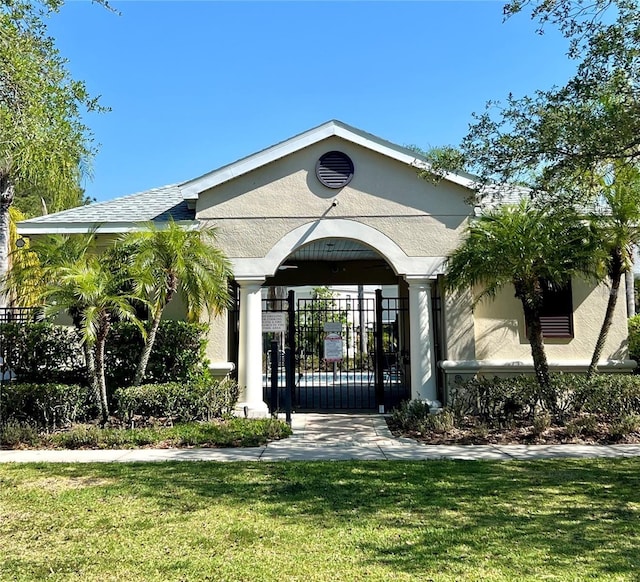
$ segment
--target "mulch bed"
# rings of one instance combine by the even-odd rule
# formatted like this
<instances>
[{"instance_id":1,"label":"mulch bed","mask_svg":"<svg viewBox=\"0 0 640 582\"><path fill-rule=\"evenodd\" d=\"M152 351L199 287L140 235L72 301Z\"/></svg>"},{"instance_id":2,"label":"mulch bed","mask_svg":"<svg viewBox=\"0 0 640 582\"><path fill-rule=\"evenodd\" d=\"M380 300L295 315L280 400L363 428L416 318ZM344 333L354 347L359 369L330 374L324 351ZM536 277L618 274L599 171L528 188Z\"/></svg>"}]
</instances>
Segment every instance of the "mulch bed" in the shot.
<instances>
[{"instance_id":1,"label":"mulch bed","mask_svg":"<svg viewBox=\"0 0 640 582\"><path fill-rule=\"evenodd\" d=\"M456 427L444 433L433 431L428 432L404 431L393 425L392 419L388 419L389 428L394 436L411 438L421 443L433 445L467 445L494 444L498 445L519 444L640 444L640 432L634 432L621 437L610 433L610 425L604 421L598 423L595 430L591 430L586 434L575 435L565 426L552 426L541 432L536 432L531 425L514 426L502 428L489 428L467 418Z\"/></svg>"}]
</instances>

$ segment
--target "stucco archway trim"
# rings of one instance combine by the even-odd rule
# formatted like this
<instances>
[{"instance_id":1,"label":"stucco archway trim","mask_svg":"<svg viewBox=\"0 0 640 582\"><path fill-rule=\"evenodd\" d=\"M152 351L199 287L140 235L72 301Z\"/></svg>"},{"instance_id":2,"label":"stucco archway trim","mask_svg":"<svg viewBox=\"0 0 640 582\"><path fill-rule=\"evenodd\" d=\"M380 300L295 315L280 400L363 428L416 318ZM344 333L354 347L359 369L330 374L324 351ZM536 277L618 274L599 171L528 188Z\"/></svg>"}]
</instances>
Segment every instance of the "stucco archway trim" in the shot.
<instances>
[{"instance_id":1,"label":"stucco archway trim","mask_svg":"<svg viewBox=\"0 0 640 582\"><path fill-rule=\"evenodd\" d=\"M279 267L290 255L303 246L318 240L333 238L344 238L361 242L379 253L389 264L397 275L408 277L415 276L432 277L443 272L445 257L410 257L389 237L375 228L353 220L341 219L324 219L308 223L293 230L279 240L263 258L231 258L236 279L273 276Z\"/></svg>"}]
</instances>

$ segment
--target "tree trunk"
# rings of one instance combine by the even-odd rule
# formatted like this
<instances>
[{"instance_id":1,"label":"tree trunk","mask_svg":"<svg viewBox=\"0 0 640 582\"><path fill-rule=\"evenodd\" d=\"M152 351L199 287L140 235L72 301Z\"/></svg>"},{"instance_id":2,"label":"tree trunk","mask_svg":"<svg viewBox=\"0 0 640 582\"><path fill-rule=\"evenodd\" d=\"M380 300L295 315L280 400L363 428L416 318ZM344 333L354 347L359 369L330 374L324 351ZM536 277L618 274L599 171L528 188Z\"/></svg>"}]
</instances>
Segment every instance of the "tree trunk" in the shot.
<instances>
[{"instance_id":1,"label":"tree trunk","mask_svg":"<svg viewBox=\"0 0 640 582\"><path fill-rule=\"evenodd\" d=\"M9 269L9 208L13 201L15 194L14 186L8 174L4 172L0 172L0 307L7 307L7 297L4 291L4 286L2 282L7 274Z\"/></svg>"},{"instance_id":2,"label":"tree trunk","mask_svg":"<svg viewBox=\"0 0 640 582\"><path fill-rule=\"evenodd\" d=\"M632 267L626 271L625 276L626 299L627 305L627 317L629 318L635 315L635 282L634 277L633 264Z\"/></svg>"},{"instance_id":3,"label":"tree trunk","mask_svg":"<svg viewBox=\"0 0 640 582\"><path fill-rule=\"evenodd\" d=\"M102 422L103 426L107 423L109 414L105 374L105 346L108 333L111 326L108 315L103 315L99 324L95 347L95 359L96 383L99 388L100 397Z\"/></svg>"},{"instance_id":4,"label":"tree trunk","mask_svg":"<svg viewBox=\"0 0 640 582\"><path fill-rule=\"evenodd\" d=\"M539 282L535 284L533 293L529 292L524 285L514 282L516 290L516 297L520 299L523 306L525 323L527 330L527 338L530 344L535 374L539 385L538 400L550 410L555 412L556 404L551 391L550 373L543 340L542 326L540 318L540 307L542 303L542 292Z\"/></svg>"},{"instance_id":5,"label":"tree trunk","mask_svg":"<svg viewBox=\"0 0 640 582\"><path fill-rule=\"evenodd\" d=\"M89 345L85 342L83 345L88 376L89 377L91 394L92 399L98 408L101 408L100 388L97 379L95 361L95 356L93 347Z\"/></svg>"},{"instance_id":6,"label":"tree trunk","mask_svg":"<svg viewBox=\"0 0 640 582\"><path fill-rule=\"evenodd\" d=\"M619 293L619 289L623 273L619 267L612 273L611 280L611 287L605 315L598 338L595 345L590 365L586 377L591 378L597 371L597 366L605 344L610 327L611 327Z\"/></svg>"},{"instance_id":7,"label":"tree trunk","mask_svg":"<svg viewBox=\"0 0 640 582\"><path fill-rule=\"evenodd\" d=\"M151 328L147 335L143 350L139 361L134 379L133 386L139 386L142 382L144 378L150 356L161 320L162 314L162 309L156 309L156 313L153 320Z\"/></svg>"}]
</instances>

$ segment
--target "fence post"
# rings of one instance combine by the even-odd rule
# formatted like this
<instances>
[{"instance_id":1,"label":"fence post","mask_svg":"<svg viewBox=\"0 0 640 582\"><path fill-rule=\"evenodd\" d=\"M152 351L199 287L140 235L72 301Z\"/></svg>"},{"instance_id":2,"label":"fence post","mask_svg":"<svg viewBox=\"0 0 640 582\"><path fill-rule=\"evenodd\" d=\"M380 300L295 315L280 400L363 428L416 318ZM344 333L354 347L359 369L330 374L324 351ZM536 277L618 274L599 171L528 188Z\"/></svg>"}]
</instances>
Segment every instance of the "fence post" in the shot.
<instances>
[{"instance_id":1,"label":"fence post","mask_svg":"<svg viewBox=\"0 0 640 582\"><path fill-rule=\"evenodd\" d=\"M270 400L270 409L272 417L276 417L278 408L278 378L279 350L277 341L272 341L270 351L270 362L271 368L270 383L271 387Z\"/></svg>"}]
</instances>

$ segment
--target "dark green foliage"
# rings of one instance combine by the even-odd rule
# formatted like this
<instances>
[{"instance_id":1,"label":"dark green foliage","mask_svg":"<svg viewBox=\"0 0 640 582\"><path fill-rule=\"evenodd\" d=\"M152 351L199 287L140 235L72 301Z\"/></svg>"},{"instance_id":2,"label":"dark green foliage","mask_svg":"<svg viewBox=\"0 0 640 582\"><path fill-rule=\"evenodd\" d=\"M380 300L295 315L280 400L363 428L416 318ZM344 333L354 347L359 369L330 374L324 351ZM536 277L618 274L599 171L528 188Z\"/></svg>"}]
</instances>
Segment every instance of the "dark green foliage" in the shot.
<instances>
[{"instance_id":1,"label":"dark green foliage","mask_svg":"<svg viewBox=\"0 0 640 582\"><path fill-rule=\"evenodd\" d=\"M430 413L430 408L427 402L419 400L413 400L411 401L405 401L401 402L400 406L392 411L392 417L391 421L394 426L401 430L422 432L426 420Z\"/></svg>"},{"instance_id":2,"label":"dark green foliage","mask_svg":"<svg viewBox=\"0 0 640 582\"><path fill-rule=\"evenodd\" d=\"M87 389L78 385L56 384L51 383L33 384L7 383L2 386L0 397L0 418L4 420L12 419L16 421L30 423L46 429L54 429L85 419L90 410L87 400Z\"/></svg>"},{"instance_id":3,"label":"dark green foliage","mask_svg":"<svg viewBox=\"0 0 640 582\"><path fill-rule=\"evenodd\" d=\"M20 446L26 446L30 447L39 445L39 437L37 429L31 423L19 421L15 419L9 419L6 423L0 424L0 447L12 448L16 448Z\"/></svg>"},{"instance_id":4,"label":"dark green foliage","mask_svg":"<svg viewBox=\"0 0 640 582\"><path fill-rule=\"evenodd\" d=\"M640 314L637 314L628 319L628 337L629 357L634 360L640 361Z\"/></svg>"},{"instance_id":5,"label":"dark green foliage","mask_svg":"<svg viewBox=\"0 0 640 582\"><path fill-rule=\"evenodd\" d=\"M47 322L23 324L0 324L0 355L4 360L6 368L14 373L18 382L29 383L49 382L56 383L86 383L84 359L77 335L73 328L55 325Z\"/></svg>"},{"instance_id":6,"label":"dark green foliage","mask_svg":"<svg viewBox=\"0 0 640 582\"><path fill-rule=\"evenodd\" d=\"M597 376L590 380L580 376L572 376L567 379L567 388L572 400L572 407L575 412L582 412L602 414L610 418L619 418L626 415L640 414L640 377L628 375L603 374Z\"/></svg>"},{"instance_id":7,"label":"dark green foliage","mask_svg":"<svg viewBox=\"0 0 640 582\"><path fill-rule=\"evenodd\" d=\"M145 379L146 383L163 383L181 381L193 381L201 376L206 364L205 352L208 328L207 324L200 324L166 320L161 322L147 368ZM137 365L143 348L143 340L139 331L133 324L120 322L114 325L109 337L106 354L106 364L107 384L111 387L124 387L133 383Z\"/></svg>"},{"instance_id":8,"label":"dark green foliage","mask_svg":"<svg viewBox=\"0 0 640 582\"><path fill-rule=\"evenodd\" d=\"M507 378L497 378L479 377L458 385L450 393L451 407L458 416L473 416L488 424L496 426L502 426L515 420L531 419L535 410L537 399L538 386L535 376L519 376Z\"/></svg>"},{"instance_id":9,"label":"dark green foliage","mask_svg":"<svg viewBox=\"0 0 640 582\"><path fill-rule=\"evenodd\" d=\"M238 399L238 386L231 378L217 381L204 381L185 383L175 382L126 387L116 391L115 398L119 415L129 423L136 415L146 419L155 418L166 418L173 422L188 422L196 420L208 420L231 413Z\"/></svg>"}]
</instances>

